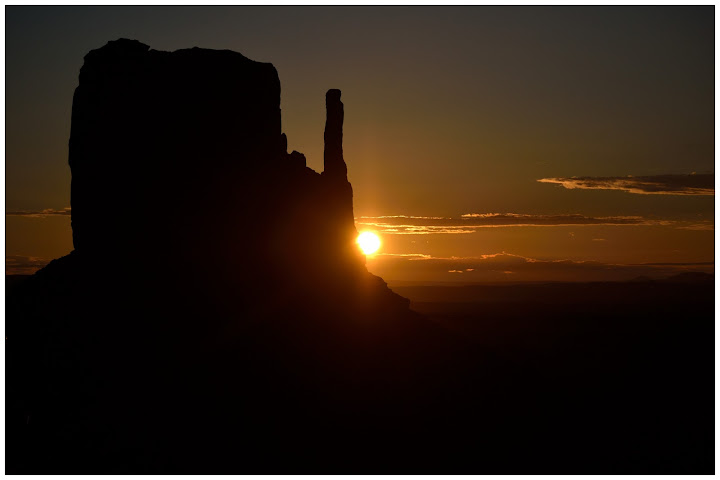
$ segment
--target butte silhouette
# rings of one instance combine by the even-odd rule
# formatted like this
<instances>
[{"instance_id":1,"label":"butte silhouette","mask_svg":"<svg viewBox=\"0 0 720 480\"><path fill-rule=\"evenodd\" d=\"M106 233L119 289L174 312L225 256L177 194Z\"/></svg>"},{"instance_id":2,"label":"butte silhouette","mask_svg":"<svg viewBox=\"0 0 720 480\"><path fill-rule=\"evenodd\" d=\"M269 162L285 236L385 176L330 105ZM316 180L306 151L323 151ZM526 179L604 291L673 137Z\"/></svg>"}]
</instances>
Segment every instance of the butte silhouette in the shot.
<instances>
[{"instance_id":1,"label":"butte silhouette","mask_svg":"<svg viewBox=\"0 0 720 480\"><path fill-rule=\"evenodd\" d=\"M253 61L236 52L195 48L168 52L156 51L137 41L121 39L87 53L73 101L69 157L74 251L41 269L8 298L8 471L20 473L288 473L373 470L416 454L407 443L424 424L406 420L432 407L434 397L453 376L442 372L450 345L428 321L408 310L409 301L393 293L381 279L368 273L355 241L353 195L342 150L343 107L340 90L327 91L324 171L320 174L307 167L303 153L287 153L287 140L281 129L280 83L274 66ZM364 452L372 457L359 465L355 459Z\"/></svg>"}]
</instances>

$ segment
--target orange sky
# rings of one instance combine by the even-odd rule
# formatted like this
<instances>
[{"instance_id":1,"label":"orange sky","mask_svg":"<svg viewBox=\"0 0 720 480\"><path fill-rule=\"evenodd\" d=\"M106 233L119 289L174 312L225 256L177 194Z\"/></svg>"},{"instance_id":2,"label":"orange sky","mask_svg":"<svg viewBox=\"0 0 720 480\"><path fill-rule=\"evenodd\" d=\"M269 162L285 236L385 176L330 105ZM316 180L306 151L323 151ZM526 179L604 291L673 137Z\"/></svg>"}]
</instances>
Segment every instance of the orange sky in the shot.
<instances>
[{"instance_id":1,"label":"orange sky","mask_svg":"<svg viewBox=\"0 0 720 480\"><path fill-rule=\"evenodd\" d=\"M171 50L196 46L236 50L255 60L274 63L282 81L283 128L291 149L305 153L311 168L322 170L324 91L340 87L345 105L345 156L353 188L358 229L378 231L384 243L379 253L368 259L368 268L391 283L624 279L640 275L663 276L684 270L714 271L714 19L711 7L213 7L6 7L6 272L30 272L73 249L68 215L70 178L67 155L72 95L85 53L119 37L138 39L156 49Z\"/></svg>"}]
</instances>

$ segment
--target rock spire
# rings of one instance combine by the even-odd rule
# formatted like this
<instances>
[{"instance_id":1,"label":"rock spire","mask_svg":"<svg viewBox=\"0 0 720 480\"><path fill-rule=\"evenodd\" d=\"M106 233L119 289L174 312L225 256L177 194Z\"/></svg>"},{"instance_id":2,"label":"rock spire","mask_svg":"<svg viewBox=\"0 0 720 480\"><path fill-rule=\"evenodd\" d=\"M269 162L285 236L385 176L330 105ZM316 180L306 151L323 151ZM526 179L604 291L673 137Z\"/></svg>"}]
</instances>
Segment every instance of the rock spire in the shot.
<instances>
[{"instance_id":1,"label":"rock spire","mask_svg":"<svg viewBox=\"0 0 720 480\"><path fill-rule=\"evenodd\" d=\"M341 91L338 89L329 89L326 94L326 122L324 136L325 145L324 150L324 170L323 174L330 178L337 179L347 180L347 167L344 160L342 146L343 134L344 109L341 100Z\"/></svg>"}]
</instances>

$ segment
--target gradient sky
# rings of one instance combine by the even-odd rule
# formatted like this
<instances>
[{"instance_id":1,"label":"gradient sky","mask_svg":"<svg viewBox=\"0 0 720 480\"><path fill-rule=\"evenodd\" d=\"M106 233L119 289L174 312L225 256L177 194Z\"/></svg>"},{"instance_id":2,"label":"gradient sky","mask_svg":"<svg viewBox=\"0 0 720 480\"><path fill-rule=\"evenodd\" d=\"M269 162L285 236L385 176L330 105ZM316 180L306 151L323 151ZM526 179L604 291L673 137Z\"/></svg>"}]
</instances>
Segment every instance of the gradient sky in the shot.
<instances>
[{"instance_id":1,"label":"gradient sky","mask_svg":"<svg viewBox=\"0 0 720 480\"><path fill-rule=\"evenodd\" d=\"M159 50L199 47L235 50L254 60L273 63L281 78L283 127L291 149L306 154L309 167L322 171L325 90L340 87L345 105L345 156L354 190L358 229L378 231L384 243L379 254L368 258L369 269L392 283L405 282L625 279L640 275L661 276L687 270L714 271L714 7L207 7L28 7L6 6L6 272L28 272L72 250L69 222L70 173L67 161L72 96L85 53L119 37L137 39Z\"/></svg>"}]
</instances>

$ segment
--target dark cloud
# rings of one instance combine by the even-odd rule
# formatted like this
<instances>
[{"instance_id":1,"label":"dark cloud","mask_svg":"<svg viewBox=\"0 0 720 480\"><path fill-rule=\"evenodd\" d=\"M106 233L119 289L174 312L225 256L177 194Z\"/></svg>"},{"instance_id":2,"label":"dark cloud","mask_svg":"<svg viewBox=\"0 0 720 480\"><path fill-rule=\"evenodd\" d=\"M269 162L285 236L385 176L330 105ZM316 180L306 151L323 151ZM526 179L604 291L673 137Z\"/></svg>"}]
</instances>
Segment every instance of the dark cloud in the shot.
<instances>
[{"instance_id":1,"label":"dark cloud","mask_svg":"<svg viewBox=\"0 0 720 480\"><path fill-rule=\"evenodd\" d=\"M666 220L653 220L638 216L623 216L595 217L578 214L556 215L542 215L507 213L471 213L462 215L458 218L448 217L402 216L357 217L356 222L358 228L370 228L384 234L454 234L473 233L477 228L518 227L538 227L600 225L670 225L674 223Z\"/></svg>"},{"instance_id":2,"label":"dark cloud","mask_svg":"<svg viewBox=\"0 0 720 480\"><path fill-rule=\"evenodd\" d=\"M537 180L538 182L559 184L568 189L622 190L629 193L640 194L687 195L714 196L714 174L691 174L689 175L670 175L611 177L574 177L544 178Z\"/></svg>"},{"instance_id":3,"label":"dark cloud","mask_svg":"<svg viewBox=\"0 0 720 480\"><path fill-rule=\"evenodd\" d=\"M71 208L67 207L61 210L51 209L45 209L41 211L7 211L5 216L21 216L37 218L42 218L50 216L71 216Z\"/></svg>"}]
</instances>

